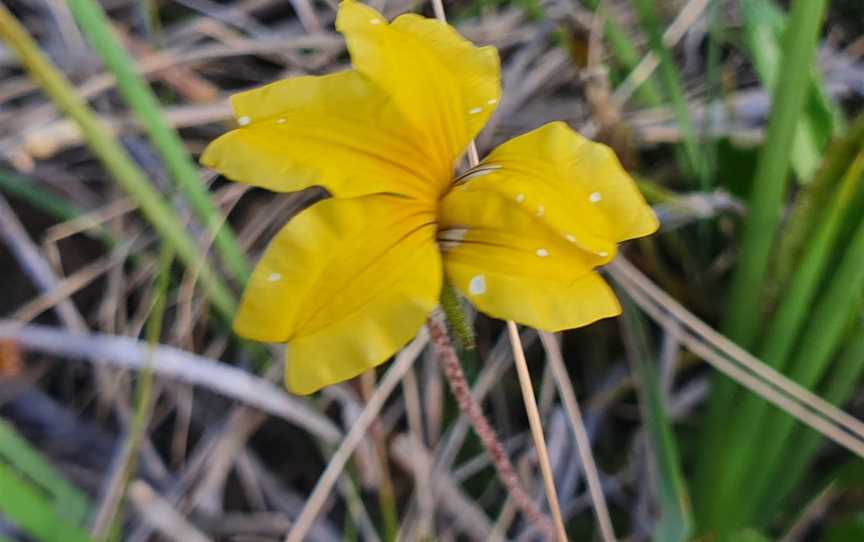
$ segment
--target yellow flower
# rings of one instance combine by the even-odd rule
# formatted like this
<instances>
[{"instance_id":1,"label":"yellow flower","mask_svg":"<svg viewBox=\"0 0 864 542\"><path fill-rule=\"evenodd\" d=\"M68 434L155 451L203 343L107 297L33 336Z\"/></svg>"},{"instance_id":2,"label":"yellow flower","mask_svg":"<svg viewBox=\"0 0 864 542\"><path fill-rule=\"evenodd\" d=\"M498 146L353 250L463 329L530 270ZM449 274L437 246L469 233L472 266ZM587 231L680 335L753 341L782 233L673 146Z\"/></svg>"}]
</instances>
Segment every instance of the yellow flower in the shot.
<instances>
[{"instance_id":1,"label":"yellow flower","mask_svg":"<svg viewBox=\"0 0 864 542\"><path fill-rule=\"evenodd\" d=\"M388 359L414 336L438 302L444 275L483 313L550 331L578 327L621 312L616 297L594 269L613 259L619 241L650 234L658 228L656 218L610 149L582 138L562 123L551 123L501 145L477 166L454 178L454 166L501 100L499 59L494 47L475 47L448 25L410 13L389 23L375 9L347 0L340 4L336 27L346 38L354 69L321 77L296 77L233 96L232 103L239 127L217 139L206 149L201 162L233 179L282 193L322 185L335 197L317 203L297 216L274 238L254 272L233 325L239 334L252 340L287 343L287 385L293 392L308 393L355 376Z\"/></svg>"}]
</instances>

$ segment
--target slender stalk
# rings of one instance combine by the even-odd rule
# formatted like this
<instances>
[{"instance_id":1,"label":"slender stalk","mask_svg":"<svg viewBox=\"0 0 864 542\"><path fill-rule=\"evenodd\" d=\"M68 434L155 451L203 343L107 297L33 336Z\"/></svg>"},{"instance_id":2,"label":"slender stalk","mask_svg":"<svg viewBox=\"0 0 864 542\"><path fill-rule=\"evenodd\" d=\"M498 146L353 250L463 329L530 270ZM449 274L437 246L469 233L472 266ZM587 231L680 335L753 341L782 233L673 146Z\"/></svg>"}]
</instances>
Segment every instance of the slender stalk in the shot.
<instances>
[{"instance_id":1,"label":"slender stalk","mask_svg":"<svg viewBox=\"0 0 864 542\"><path fill-rule=\"evenodd\" d=\"M57 68L41 53L38 46L8 9L0 3L0 36L20 59L23 66L34 80L39 83L58 108L75 121L92 150L115 179L138 203L143 213L166 243L172 248L187 267L194 269L200 266L200 281L214 306L224 319L230 319L234 314L236 299L210 266L200 265L203 259L191 237L185 230L172 209L152 186L145 175L83 100L79 97L74 88Z\"/></svg>"},{"instance_id":2,"label":"slender stalk","mask_svg":"<svg viewBox=\"0 0 864 542\"><path fill-rule=\"evenodd\" d=\"M510 334L514 357L524 401L528 415L532 434L537 452L549 504L554 519L556 536L560 542L567 539L550 464L546 445L539 414L524 355L515 322L509 320L507 323ZM479 162L479 157L475 142L471 141L469 145L467 155L470 168L476 166ZM446 24L446 15L442 0L432 0L433 6L437 19Z\"/></svg>"},{"instance_id":3,"label":"slender stalk","mask_svg":"<svg viewBox=\"0 0 864 542\"><path fill-rule=\"evenodd\" d=\"M516 324L512 321L507 321L507 327L514 355L517 372L532 435L536 449L550 507L554 519L556 539L560 542L567 542L567 537L559 504L553 475L543 431L542 424L533 389L530 375Z\"/></svg>"},{"instance_id":4,"label":"slender stalk","mask_svg":"<svg viewBox=\"0 0 864 542\"><path fill-rule=\"evenodd\" d=\"M567 412L585 474L592 502L602 537L605 542L615 542L616 538L609 514L608 508L600 481L598 472L591 449L590 443L570 377L566 369L560 347L553 334L541 331L539 335L547 355L547 359L552 369L558 391Z\"/></svg>"},{"instance_id":5,"label":"slender stalk","mask_svg":"<svg viewBox=\"0 0 864 542\"><path fill-rule=\"evenodd\" d=\"M524 488L502 445L472 394L463 370L453 347L442 319L433 315L427 323L432 341L436 349L448 383L460 409L466 416L487 452L492 463L495 467L498 475L508 492L527 519L549 538L556 536L556 528L549 519L536 506L528 493Z\"/></svg>"}]
</instances>

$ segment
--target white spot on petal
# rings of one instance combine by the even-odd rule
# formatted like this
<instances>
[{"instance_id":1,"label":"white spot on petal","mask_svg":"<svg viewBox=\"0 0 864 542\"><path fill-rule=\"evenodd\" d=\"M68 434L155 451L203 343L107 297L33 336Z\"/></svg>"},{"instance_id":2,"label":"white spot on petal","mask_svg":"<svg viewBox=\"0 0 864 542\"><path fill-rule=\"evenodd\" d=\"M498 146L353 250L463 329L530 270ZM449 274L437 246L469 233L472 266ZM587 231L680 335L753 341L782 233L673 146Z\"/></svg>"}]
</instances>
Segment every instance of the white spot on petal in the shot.
<instances>
[{"instance_id":1,"label":"white spot on petal","mask_svg":"<svg viewBox=\"0 0 864 542\"><path fill-rule=\"evenodd\" d=\"M284 118L280 118L276 121L278 125L279 124L283 124L287 122L288 121Z\"/></svg>"},{"instance_id":2,"label":"white spot on petal","mask_svg":"<svg viewBox=\"0 0 864 542\"><path fill-rule=\"evenodd\" d=\"M279 281L282 277L281 274L277 273L273 273L268 276L267 280L270 282L275 282Z\"/></svg>"},{"instance_id":3,"label":"white spot on petal","mask_svg":"<svg viewBox=\"0 0 864 542\"><path fill-rule=\"evenodd\" d=\"M521 193L516 195L515 199L517 202L518 203L523 203L525 200L525 195Z\"/></svg>"},{"instance_id":4,"label":"white spot on petal","mask_svg":"<svg viewBox=\"0 0 864 542\"><path fill-rule=\"evenodd\" d=\"M610 254L609 253L605 251L601 251L596 254L601 257L606 257Z\"/></svg>"},{"instance_id":5,"label":"white spot on petal","mask_svg":"<svg viewBox=\"0 0 864 542\"><path fill-rule=\"evenodd\" d=\"M495 171L491 169L479 169L463 177L463 181L464 180L487 175Z\"/></svg>"},{"instance_id":6,"label":"white spot on petal","mask_svg":"<svg viewBox=\"0 0 864 542\"><path fill-rule=\"evenodd\" d=\"M575 236L571 234L566 234L565 237L565 239L572 243L575 243L577 240Z\"/></svg>"},{"instance_id":7,"label":"white spot on petal","mask_svg":"<svg viewBox=\"0 0 864 542\"><path fill-rule=\"evenodd\" d=\"M488 165L481 165L467 171L456 180L459 182L463 182L473 178L482 176L490 174L496 170L501 169L501 165L490 164Z\"/></svg>"},{"instance_id":8,"label":"white spot on petal","mask_svg":"<svg viewBox=\"0 0 864 542\"><path fill-rule=\"evenodd\" d=\"M248 116L240 116L237 121L240 126L245 126L250 124L252 119Z\"/></svg>"},{"instance_id":9,"label":"white spot on petal","mask_svg":"<svg viewBox=\"0 0 864 542\"><path fill-rule=\"evenodd\" d=\"M487 102L488 105L492 105L496 104L498 100L493 98L494 99L489 99Z\"/></svg>"},{"instance_id":10,"label":"white spot on petal","mask_svg":"<svg viewBox=\"0 0 864 542\"><path fill-rule=\"evenodd\" d=\"M482 112L484 108L480 107L476 107L471 109L467 112L470 114L477 114Z\"/></svg>"},{"instance_id":11,"label":"white spot on petal","mask_svg":"<svg viewBox=\"0 0 864 542\"><path fill-rule=\"evenodd\" d=\"M549 251L544 248L540 248L536 250L536 255L539 257L545 257L549 256Z\"/></svg>"},{"instance_id":12,"label":"white spot on petal","mask_svg":"<svg viewBox=\"0 0 864 542\"><path fill-rule=\"evenodd\" d=\"M589 201L593 203L597 203L601 201L602 199L602 195L598 192L592 192L589 197Z\"/></svg>"},{"instance_id":13,"label":"white spot on petal","mask_svg":"<svg viewBox=\"0 0 864 542\"><path fill-rule=\"evenodd\" d=\"M543 217L545 214L545 208L543 205L539 205L537 209L536 214L539 217Z\"/></svg>"},{"instance_id":14,"label":"white spot on petal","mask_svg":"<svg viewBox=\"0 0 864 542\"><path fill-rule=\"evenodd\" d=\"M453 228L439 232L438 237L440 249L444 251L448 251L457 248L462 242L468 231L466 228Z\"/></svg>"},{"instance_id":15,"label":"white spot on petal","mask_svg":"<svg viewBox=\"0 0 864 542\"><path fill-rule=\"evenodd\" d=\"M485 276L481 274L473 277L470 281L468 287L470 294L475 295L480 295L486 292L486 285Z\"/></svg>"},{"instance_id":16,"label":"white spot on petal","mask_svg":"<svg viewBox=\"0 0 864 542\"><path fill-rule=\"evenodd\" d=\"M370 23L374 25L377 25L381 23L382 22L381 19L377 18L372 18L374 19L370 19Z\"/></svg>"},{"instance_id":17,"label":"white spot on petal","mask_svg":"<svg viewBox=\"0 0 864 542\"><path fill-rule=\"evenodd\" d=\"M455 241L459 241L463 240L468 231L468 228L454 228L450 229L444 230L441 233L441 237L445 239Z\"/></svg>"}]
</instances>

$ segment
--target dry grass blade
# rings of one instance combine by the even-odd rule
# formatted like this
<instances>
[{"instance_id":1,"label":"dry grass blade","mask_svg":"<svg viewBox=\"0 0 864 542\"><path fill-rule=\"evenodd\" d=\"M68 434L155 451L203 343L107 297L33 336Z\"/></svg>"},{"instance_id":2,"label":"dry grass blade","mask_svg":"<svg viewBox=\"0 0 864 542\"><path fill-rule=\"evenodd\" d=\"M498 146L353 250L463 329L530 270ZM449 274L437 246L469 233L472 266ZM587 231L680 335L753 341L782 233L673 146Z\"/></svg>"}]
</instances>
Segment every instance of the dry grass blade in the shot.
<instances>
[{"instance_id":1,"label":"dry grass blade","mask_svg":"<svg viewBox=\"0 0 864 542\"><path fill-rule=\"evenodd\" d=\"M516 324L512 321L507 321L508 332L513 350L517 372L532 435L536 449L550 507L555 525L556 538L561 542L566 541L567 537L559 504L555 482L550 463L541 420L533 390L530 375Z\"/></svg>"},{"instance_id":2,"label":"dry grass blade","mask_svg":"<svg viewBox=\"0 0 864 542\"><path fill-rule=\"evenodd\" d=\"M32 242L25 229L4 197L0 196L0 238L4 239L20 264L27 272L32 280L39 289L46 293L56 291L59 286L59 281L50 265L40 252L36 244ZM68 328L79 330L86 329L85 321L72 303L64 296L59 299L53 305L59 317Z\"/></svg>"},{"instance_id":3,"label":"dry grass blade","mask_svg":"<svg viewBox=\"0 0 864 542\"><path fill-rule=\"evenodd\" d=\"M153 350L152 365L154 373L162 377L172 378L199 385L231 398L236 399L270 414L294 423L327 442L336 442L341 436L340 431L325 417L267 381L235 367L165 345L161 345ZM133 338L94 333L90 334L73 333L41 325L23 325L19 322L0 319L0 339L10 339L16 341L23 349L99 363L109 363L117 367L137 370L143 367L148 355L148 344Z\"/></svg>"},{"instance_id":4,"label":"dry grass blade","mask_svg":"<svg viewBox=\"0 0 864 542\"><path fill-rule=\"evenodd\" d=\"M429 485L441 507L451 515L468 536L476 540L491 541L502 540L494 534L492 524L481 508L469 497L448 477L439 476L429 479ZM426 449L418 446L417 440L404 436L398 436L394 441L391 447L394 460L406 469L417 469L419 464L423 468L430 463L431 459ZM408 541L417 540L429 540L429 537L423 538L415 535L399 539Z\"/></svg>"},{"instance_id":5,"label":"dry grass blade","mask_svg":"<svg viewBox=\"0 0 864 542\"><path fill-rule=\"evenodd\" d=\"M539 335L547 355L547 359L551 367L560 396L567 412L585 474L590 494L600 530L604 542L614 542L616 539L605 498L591 449L591 444L583 422L580 410L571 381L564 362L560 347L553 334L540 331Z\"/></svg>"},{"instance_id":6,"label":"dry grass blade","mask_svg":"<svg viewBox=\"0 0 864 542\"><path fill-rule=\"evenodd\" d=\"M678 324L682 326L681 332L682 342L695 353L732 378L775 404L819 432L858 455L864 457L864 423L841 410L787 378L728 340L687 310L654 284L623 257L619 256L607 269L642 309L663 326Z\"/></svg>"},{"instance_id":7,"label":"dry grass blade","mask_svg":"<svg viewBox=\"0 0 864 542\"><path fill-rule=\"evenodd\" d=\"M72 295L94 282L98 278L118 265L122 264L126 257L125 251L118 251L111 257L102 258L87 265L57 282L55 288L36 297L24 305L18 308L12 316L13 320L24 321L31 321L44 312L53 307L58 307L63 303L69 303Z\"/></svg>"},{"instance_id":8,"label":"dry grass blade","mask_svg":"<svg viewBox=\"0 0 864 542\"><path fill-rule=\"evenodd\" d=\"M613 98L618 108L623 107L642 83L647 80L660 64L659 58L652 52L648 52L628 76L615 90ZM664 44L671 49L682 39L689 29L703 13L711 0L690 0L683 8L664 34Z\"/></svg>"},{"instance_id":9,"label":"dry grass blade","mask_svg":"<svg viewBox=\"0 0 864 542\"><path fill-rule=\"evenodd\" d=\"M428 335L423 329L418 335L398 356L383 378L349 432L332 457L306 502L295 524L285 538L285 542L302 542L311 527L347 463L354 451L366 435L371 425L379 414L385 402L411 367L428 341Z\"/></svg>"},{"instance_id":10,"label":"dry grass blade","mask_svg":"<svg viewBox=\"0 0 864 542\"><path fill-rule=\"evenodd\" d=\"M192 525L167 502L163 499L145 482L139 480L132 483L128 493L130 499L146 522L161 532L167 539L181 542L210 542L211 540Z\"/></svg>"}]
</instances>

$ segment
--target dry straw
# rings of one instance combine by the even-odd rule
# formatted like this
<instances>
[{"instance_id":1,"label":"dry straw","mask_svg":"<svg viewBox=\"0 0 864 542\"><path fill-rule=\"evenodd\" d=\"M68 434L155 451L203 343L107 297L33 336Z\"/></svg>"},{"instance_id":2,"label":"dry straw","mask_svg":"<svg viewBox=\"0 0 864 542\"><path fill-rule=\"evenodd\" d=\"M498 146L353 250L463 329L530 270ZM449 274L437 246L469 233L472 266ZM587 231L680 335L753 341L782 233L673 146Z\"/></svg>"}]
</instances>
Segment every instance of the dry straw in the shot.
<instances>
[{"instance_id":1,"label":"dry straw","mask_svg":"<svg viewBox=\"0 0 864 542\"><path fill-rule=\"evenodd\" d=\"M792 381L720 334L687 310L659 288L621 255L608 268L612 276L639 306L663 327L679 325L682 342L694 353L728 376L822 434L859 456L864 457L864 423Z\"/></svg>"}]
</instances>

